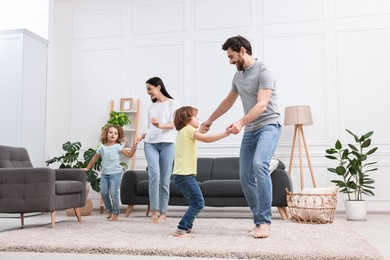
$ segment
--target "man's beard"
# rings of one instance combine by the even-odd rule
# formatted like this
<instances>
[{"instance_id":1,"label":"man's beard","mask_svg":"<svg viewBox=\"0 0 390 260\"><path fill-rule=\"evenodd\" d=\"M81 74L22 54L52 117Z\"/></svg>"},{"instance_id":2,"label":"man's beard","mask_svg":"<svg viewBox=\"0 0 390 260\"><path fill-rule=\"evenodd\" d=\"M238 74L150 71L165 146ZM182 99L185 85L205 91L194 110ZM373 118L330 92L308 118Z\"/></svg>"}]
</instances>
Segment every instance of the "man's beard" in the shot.
<instances>
[{"instance_id":1,"label":"man's beard","mask_svg":"<svg viewBox=\"0 0 390 260\"><path fill-rule=\"evenodd\" d=\"M245 64L244 60L239 60L238 62L237 60L236 67L238 71L243 71L244 69L244 62Z\"/></svg>"}]
</instances>

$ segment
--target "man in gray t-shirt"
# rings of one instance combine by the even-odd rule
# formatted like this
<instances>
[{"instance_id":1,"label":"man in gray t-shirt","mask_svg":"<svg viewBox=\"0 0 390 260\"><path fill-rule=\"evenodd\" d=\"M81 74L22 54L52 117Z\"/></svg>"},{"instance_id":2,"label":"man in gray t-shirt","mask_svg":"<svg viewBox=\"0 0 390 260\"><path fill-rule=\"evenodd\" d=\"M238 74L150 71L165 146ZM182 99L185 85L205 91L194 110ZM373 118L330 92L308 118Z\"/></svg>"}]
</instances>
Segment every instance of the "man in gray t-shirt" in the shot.
<instances>
[{"instance_id":1,"label":"man in gray t-shirt","mask_svg":"<svg viewBox=\"0 0 390 260\"><path fill-rule=\"evenodd\" d=\"M229 110L240 95L244 110L244 116L237 121L227 126L227 129L234 134L238 134L245 125L245 130L241 144L240 153L240 179L245 196L249 206L253 214L255 227L253 231L254 238L265 238L269 236L271 221L272 191L272 184L269 172L269 163L275 151L280 136L281 126L279 122L279 118L275 80L270 72L265 65L255 59L252 55L252 50L250 42L242 36L237 36L229 38L222 46L222 49L227 52L230 64L236 65L237 71L233 78L231 89L226 98L221 102L217 108L211 115L201 126L201 131L208 131L213 122Z\"/></svg>"}]
</instances>

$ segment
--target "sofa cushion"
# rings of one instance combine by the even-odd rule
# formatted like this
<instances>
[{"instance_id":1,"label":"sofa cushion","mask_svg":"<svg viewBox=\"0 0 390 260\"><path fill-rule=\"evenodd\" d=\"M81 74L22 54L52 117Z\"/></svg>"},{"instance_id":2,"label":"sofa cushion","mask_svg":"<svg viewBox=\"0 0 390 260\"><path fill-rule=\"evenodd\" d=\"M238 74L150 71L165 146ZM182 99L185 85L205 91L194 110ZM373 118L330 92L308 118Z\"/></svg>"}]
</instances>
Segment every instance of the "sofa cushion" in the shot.
<instances>
[{"instance_id":1,"label":"sofa cushion","mask_svg":"<svg viewBox=\"0 0 390 260\"><path fill-rule=\"evenodd\" d=\"M244 197L244 195L240 181L241 180L209 180L203 182L201 188L204 197Z\"/></svg>"},{"instance_id":2,"label":"sofa cushion","mask_svg":"<svg viewBox=\"0 0 390 260\"><path fill-rule=\"evenodd\" d=\"M226 157L224 158L214 158L213 168L212 173L211 179L214 180L239 180L239 158L237 157Z\"/></svg>"},{"instance_id":3,"label":"sofa cushion","mask_svg":"<svg viewBox=\"0 0 390 260\"><path fill-rule=\"evenodd\" d=\"M197 173L196 177L197 181L202 182L206 180L210 180L211 178L211 174L213 167L213 158L198 158L197 161Z\"/></svg>"}]
</instances>

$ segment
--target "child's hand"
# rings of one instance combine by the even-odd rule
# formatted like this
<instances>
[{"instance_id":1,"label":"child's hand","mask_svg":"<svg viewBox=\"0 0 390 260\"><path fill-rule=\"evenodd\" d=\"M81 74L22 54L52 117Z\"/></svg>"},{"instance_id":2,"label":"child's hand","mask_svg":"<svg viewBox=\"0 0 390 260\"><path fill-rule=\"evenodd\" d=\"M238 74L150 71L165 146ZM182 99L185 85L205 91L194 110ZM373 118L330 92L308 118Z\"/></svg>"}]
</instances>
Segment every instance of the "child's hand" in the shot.
<instances>
[{"instance_id":1,"label":"child's hand","mask_svg":"<svg viewBox=\"0 0 390 260\"><path fill-rule=\"evenodd\" d=\"M225 134L228 136L232 133L230 128L225 130Z\"/></svg>"},{"instance_id":2,"label":"child's hand","mask_svg":"<svg viewBox=\"0 0 390 260\"><path fill-rule=\"evenodd\" d=\"M86 168L84 168L80 169L86 172L90 171Z\"/></svg>"}]
</instances>

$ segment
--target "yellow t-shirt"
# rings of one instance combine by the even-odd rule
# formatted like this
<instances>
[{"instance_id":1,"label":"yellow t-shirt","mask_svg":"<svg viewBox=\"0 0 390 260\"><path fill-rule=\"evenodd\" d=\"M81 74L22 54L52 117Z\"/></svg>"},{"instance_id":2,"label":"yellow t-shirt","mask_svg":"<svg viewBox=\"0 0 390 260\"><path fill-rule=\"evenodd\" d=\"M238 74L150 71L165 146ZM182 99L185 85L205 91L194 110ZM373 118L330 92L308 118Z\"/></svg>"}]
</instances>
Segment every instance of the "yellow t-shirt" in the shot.
<instances>
[{"instance_id":1,"label":"yellow t-shirt","mask_svg":"<svg viewBox=\"0 0 390 260\"><path fill-rule=\"evenodd\" d=\"M195 132L198 130L190 125L187 125L179 131L176 138L175 157L174 165L173 174L178 175L196 175L197 171L197 143L194 137Z\"/></svg>"}]
</instances>

